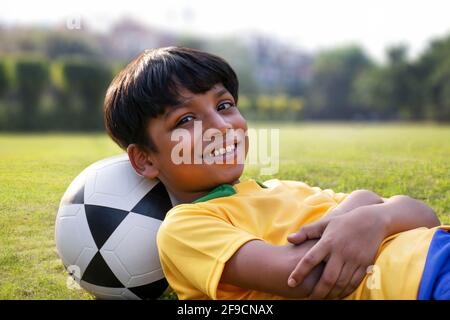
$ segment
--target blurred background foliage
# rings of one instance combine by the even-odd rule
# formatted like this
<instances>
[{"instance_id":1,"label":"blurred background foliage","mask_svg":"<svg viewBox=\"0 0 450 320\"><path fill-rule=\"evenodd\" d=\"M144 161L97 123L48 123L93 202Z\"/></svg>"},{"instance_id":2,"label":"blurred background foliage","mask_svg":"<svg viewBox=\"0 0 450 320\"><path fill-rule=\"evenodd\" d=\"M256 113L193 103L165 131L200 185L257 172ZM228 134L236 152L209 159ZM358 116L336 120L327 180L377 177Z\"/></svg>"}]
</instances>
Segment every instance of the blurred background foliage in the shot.
<instances>
[{"instance_id":1,"label":"blurred background foliage","mask_svg":"<svg viewBox=\"0 0 450 320\"><path fill-rule=\"evenodd\" d=\"M400 44L386 48L386 61L382 63L376 62L359 46L354 44L328 49L312 55L279 43L276 39L261 35L246 38L236 37L209 39L150 29L130 20L125 20L116 24L109 33L100 34L86 29L75 29L31 27L0 27L0 130L7 131L92 131L103 130L102 105L107 86L118 71L129 61L145 48L176 45L193 47L217 54L225 58L237 72L240 82L240 95L238 104L243 114L250 120L300 121L305 120L425 121L450 122L450 35L432 40L423 52L414 59L409 58L407 45Z\"/></svg>"}]
</instances>

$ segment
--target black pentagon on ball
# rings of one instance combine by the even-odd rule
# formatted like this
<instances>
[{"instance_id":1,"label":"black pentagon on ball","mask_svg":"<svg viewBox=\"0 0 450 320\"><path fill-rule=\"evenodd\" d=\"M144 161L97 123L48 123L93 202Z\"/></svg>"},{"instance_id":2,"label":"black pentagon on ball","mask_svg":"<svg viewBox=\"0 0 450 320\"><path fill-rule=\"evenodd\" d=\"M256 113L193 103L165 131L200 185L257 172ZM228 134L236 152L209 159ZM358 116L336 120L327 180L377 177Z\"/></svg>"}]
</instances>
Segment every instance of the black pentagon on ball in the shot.
<instances>
[{"instance_id":1,"label":"black pentagon on ball","mask_svg":"<svg viewBox=\"0 0 450 320\"><path fill-rule=\"evenodd\" d=\"M94 205L88 205L84 204L86 216L91 233L96 244L99 250L107 240L129 213L130 212L114 208Z\"/></svg>"},{"instance_id":2,"label":"black pentagon on ball","mask_svg":"<svg viewBox=\"0 0 450 320\"><path fill-rule=\"evenodd\" d=\"M82 276L81 280L98 286L116 288L121 288L125 287L118 279L111 270L99 251L96 254L90 262Z\"/></svg>"},{"instance_id":3,"label":"black pentagon on ball","mask_svg":"<svg viewBox=\"0 0 450 320\"><path fill-rule=\"evenodd\" d=\"M168 287L168 283L165 278L163 278L159 280L149 284L136 287L127 288L141 299L144 300L152 300L156 299L161 296Z\"/></svg>"},{"instance_id":4,"label":"black pentagon on ball","mask_svg":"<svg viewBox=\"0 0 450 320\"><path fill-rule=\"evenodd\" d=\"M166 189L162 183L159 183L151 189L133 208L131 212L143 215L160 220L164 220L166 214L172 207L171 201L168 193Z\"/></svg>"},{"instance_id":5,"label":"black pentagon on ball","mask_svg":"<svg viewBox=\"0 0 450 320\"><path fill-rule=\"evenodd\" d=\"M91 284L103 287L116 288L125 288L125 287L110 269L100 252L97 252L96 254L89 264L84 273L81 280ZM143 300L153 300L159 298L169 286L165 278L144 285L133 287L128 287L129 290L138 297Z\"/></svg>"}]
</instances>

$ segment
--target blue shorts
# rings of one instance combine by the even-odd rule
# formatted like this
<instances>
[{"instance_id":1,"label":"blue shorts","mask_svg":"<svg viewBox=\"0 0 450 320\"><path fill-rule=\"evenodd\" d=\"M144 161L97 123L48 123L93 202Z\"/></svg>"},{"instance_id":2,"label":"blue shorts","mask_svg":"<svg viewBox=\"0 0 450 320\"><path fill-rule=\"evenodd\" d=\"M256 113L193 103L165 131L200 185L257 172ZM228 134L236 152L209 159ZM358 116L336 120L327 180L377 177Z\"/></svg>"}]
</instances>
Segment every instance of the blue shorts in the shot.
<instances>
[{"instance_id":1,"label":"blue shorts","mask_svg":"<svg viewBox=\"0 0 450 320\"><path fill-rule=\"evenodd\" d=\"M426 261L425 266L420 285L418 297L419 300L450 300L450 233L439 228L434 235L431 242Z\"/></svg>"}]
</instances>

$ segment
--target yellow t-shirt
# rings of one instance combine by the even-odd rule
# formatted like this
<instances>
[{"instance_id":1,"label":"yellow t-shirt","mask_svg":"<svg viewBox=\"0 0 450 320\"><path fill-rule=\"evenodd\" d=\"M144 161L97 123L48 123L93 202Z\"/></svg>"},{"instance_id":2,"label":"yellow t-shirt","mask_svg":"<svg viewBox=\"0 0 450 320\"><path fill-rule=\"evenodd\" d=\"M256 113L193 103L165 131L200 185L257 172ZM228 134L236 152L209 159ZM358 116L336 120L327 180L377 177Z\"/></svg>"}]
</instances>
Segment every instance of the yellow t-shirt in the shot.
<instances>
[{"instance_id":1,"label":"yellow t-shirt","mask_svg":"<svg viewBox=\"0 0 450 320\"><path fill-rule=\"evenodd\" d=\"M258 239L274 245L285 245L289 234L297 231L304 225L318 220L345 199L346 193L336 193L329 189L323 190L317 187L311 187L302 182L292 181L282 181L276 179L263 182L269 188L263 188L253 179L234 185L235 194L198 203L178 205L169 211L158 232L157 241L162 268L169 283L181 299L284 299L276 295L219 283L225 263L247 241ZM379 250L373 270L373 274L368 274L355 292L345 299L416 299L431 239L437 229L418 228L392 236L384 240Z\"/></svg>"},{"instance_id":2,"label":"yellow t-shirt","mask_svg":"<svg viewBox=\"0 0 450 320\"><path fill-rule=\"evenodd\" d=\"M428 252L433 236L438 229L450 230L449 226L441 226L430 229L423 227L400 233L387 238L383 242L380 247L371 274L367 274L357 290L345 299L352 300L416 300Z\"/></svg>"},{"instance_id":3,"label":"yellow t-shirt","mask_svg":"<svg viewBox=\"0 0 450 320\"><path fill-rule=\"evenodd\" d=\"M300 227L319 219L343 200L347 194L336 193L329 189L323 190L317 187L311 187L302 182L292 181L269 180L263 183L269 188L263 188L253 179L233 185L236 194L193 204L181 204L171 209L159 229L157 240L160 258L163 270L170 285L176 292L180 299L276 299L282 298L270 294L219 283L225 263L247 241L259 239L275 245L287 245L287 236L291 233L298 231Z\"/></svg>"}]
</instances>

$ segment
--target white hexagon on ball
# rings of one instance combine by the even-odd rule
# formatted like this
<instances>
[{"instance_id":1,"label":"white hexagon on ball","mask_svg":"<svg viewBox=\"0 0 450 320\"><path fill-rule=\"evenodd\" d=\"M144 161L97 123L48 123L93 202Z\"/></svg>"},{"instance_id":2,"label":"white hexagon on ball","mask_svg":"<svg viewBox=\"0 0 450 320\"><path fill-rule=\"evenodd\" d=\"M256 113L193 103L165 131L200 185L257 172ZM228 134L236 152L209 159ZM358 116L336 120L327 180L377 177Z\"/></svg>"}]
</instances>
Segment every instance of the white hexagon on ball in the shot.
<instances>
[{"instance_id":1,"label":"white hexagon on ball","mask_svg":"<svg viewBox=\"0 0 450 320\"><path fill-rule=\"evenodd\" d=\"M138 201L159 182L156 180L149 180L138 175L131 166L127 155L122 156L113 157L108 161L100 162L94 168L96 169L88 172L84 193L85 197L85 204L99 205L100 206L108 204L108 206L127 211L131 210Z\"/></svg>"},{"instance_id":2,"label":"white hexagon on ball","mask_svg":"<svg viewBox=\"0 0 450 320\"><path fill-rule=\"evenodd\" d=\"M131 212L119 226L104 245L100 251L103 257L119 280L128 287L132 287L136 286L140 283L147 283L155 281L163 277L163 273L159 261L159 257L155 259L154 254L157 254L156 235L162 221ZM137 249L141 243L145 243L149 251L154 253L153 255L148 254L144 254Z\"/></svg>"},{"instance_id":3,"label":"white hexagon on ball","mask_svg":"<svg viewBox=\"0 0 450 320\"><path fill-rule=\"evenodd\" d=\"M98 250L90 231L86 218L83 205L77 204L67 205L61 207L58 213L58 218L56 222L55 237L58 252L65 266L68 267L73 265L79 267L81 274L82 274Z\"/></svg>"}]
</instances>

